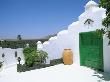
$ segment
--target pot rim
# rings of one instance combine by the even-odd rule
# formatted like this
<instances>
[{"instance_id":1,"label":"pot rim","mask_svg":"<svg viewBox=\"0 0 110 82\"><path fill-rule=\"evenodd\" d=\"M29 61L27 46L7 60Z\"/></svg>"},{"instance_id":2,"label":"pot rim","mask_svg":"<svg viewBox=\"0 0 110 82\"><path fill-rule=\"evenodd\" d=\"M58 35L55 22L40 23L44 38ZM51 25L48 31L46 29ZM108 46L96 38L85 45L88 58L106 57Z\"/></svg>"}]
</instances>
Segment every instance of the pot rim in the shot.
<instances>
[{"instance_id":1,"label":"pot rim","mask_svg":"<svg viewBox=\"0 0 110 82\"><path fill-rule=\"evenodd\" d=\"M63 49L66 50L72 50L69 48L65 48L67 49Z\"/></svg>"}]
</instances>

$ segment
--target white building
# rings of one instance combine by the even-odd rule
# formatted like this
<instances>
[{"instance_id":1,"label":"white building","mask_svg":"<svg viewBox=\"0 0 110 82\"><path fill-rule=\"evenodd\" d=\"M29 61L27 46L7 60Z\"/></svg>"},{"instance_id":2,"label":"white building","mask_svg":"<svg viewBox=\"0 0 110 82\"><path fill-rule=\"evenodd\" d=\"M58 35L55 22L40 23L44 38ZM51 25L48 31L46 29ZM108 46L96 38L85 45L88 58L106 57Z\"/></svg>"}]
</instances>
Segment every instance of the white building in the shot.
<instances>
[{"instance_id":1,"label":"white building","mask_svg":"<svg viewBox=\"0 0 110 82\"><path fill-rule=\"evenodd\" d=\"M60 31L57 35L58 36L52 37L50 38L49 41L44 42L42 45L42 50L46 51L48 54L49 55L49 59L47 61L48 64L50 60L60 58L62 57L62 53L65 48L69 48L72 49L74 55L73 57L74 63L76 63L80 65L80 50L79 45L80 47L79 42L80 42L79 38L80 34L78 33L85 32L96 31L94 30L99 29L103 28L102 23L102 21L106 15L105 16L105 11L107 11L103 8L99 8L98 5L98 4L91 0L91 1L88 2L85 6L85 11L78 17L78 21L74 22L73 23L69 25L67 30ZM110 59L110 46L106 45L108 44L108 40L105 35L103 38L103 44L102 42L103 46L103 59L102 57L103 64L103 68L105 72L110 72L110 63L109 65ZM41 47L41 44L40 45Z\"/></svg>"},{"instance_id":2,"label":"white building","mask_svg":"<svg viewBox=\"0 0 110 82\"><path fill-rule=\"evenodd\" d=\"M55 59L61 58L62 56L63 51L65 48L69 48L72 50L74 57L73 55L73 60L75 64L81 65L93 67L97 69L100 69L110 73L110 63L109 65L110 59L110 46L108 45L108 41L109 41L105 34L102 38L102 39L97 36L93 37L91 30L92 31L96 31L96 29L100 29L104 27L102 25L102 20L106 17L105 12L106 10L98 7L98 4L93 1L89 1L85 6L85 11L78 17L78 21L74 22L68 26L67 30L63 30L58 33L57 36L52 37L49 39L50 40L45 42L42 44L39 40L37 47L38 50L43 50L47 52L49 58L47 59L47 63L50 63L50 60ZM23 49L21 48L17 49L5 48L1 48L0 46L0 61L4 61L4 66L7 67L17 64L17 57L21 57L22 63L24 63ZM17 56L16 58L15 52L17 52ZM27 43L27 47L29 46ZM82 44L83 43L85 44Z\"/></svg>"}]
</instances>

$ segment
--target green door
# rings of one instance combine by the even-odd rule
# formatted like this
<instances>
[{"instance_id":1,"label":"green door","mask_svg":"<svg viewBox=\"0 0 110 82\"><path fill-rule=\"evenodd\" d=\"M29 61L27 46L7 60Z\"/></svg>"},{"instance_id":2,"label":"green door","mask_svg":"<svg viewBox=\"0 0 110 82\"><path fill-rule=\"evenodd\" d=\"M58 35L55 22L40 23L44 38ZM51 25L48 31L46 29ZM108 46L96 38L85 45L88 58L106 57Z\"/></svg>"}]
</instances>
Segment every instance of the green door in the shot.
<instances>
[{"instance_id":1,"label":"green door","mask_svg":"<svg viewBox=\"0 0 110 82\"><path fill-rule=\"evenodd\" d=\"M100 36L95 32L83 32L85 33L80 33L79 36L79 41L80 47L79 45L80 49L80 65L89 67L93 68L97 70L102 70L103 72L103 40L102 36Z\"/></svg>"}]
</instances>

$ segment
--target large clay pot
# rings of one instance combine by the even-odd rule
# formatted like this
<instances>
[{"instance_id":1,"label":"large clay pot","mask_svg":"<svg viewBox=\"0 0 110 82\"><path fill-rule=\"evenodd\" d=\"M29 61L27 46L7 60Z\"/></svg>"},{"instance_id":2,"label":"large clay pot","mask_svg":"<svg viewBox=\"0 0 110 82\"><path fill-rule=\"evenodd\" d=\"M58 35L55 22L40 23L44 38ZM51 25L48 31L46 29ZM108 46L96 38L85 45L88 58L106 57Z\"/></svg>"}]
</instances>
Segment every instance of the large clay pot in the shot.
<instances>
[{"instance_id":1,"label":"large clay pot","mask_svg":"<svg viewBox=\"0 0 110 82\"><path fill-rule=\"evenodd\" d=\"M71 50L72 49L64 49L63 54L63 62L65 65L69 65L73 64L73 54Z\"/></svg>"}]
</instances>

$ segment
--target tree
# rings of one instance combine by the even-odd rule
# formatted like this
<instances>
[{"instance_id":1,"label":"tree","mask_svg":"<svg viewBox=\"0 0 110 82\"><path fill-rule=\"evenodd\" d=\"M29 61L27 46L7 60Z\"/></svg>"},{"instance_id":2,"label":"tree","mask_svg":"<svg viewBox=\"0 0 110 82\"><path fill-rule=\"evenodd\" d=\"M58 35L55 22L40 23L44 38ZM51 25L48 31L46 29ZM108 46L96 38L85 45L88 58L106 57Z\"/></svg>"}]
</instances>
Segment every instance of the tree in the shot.
<instances>
[{"instance_id":1,"label":"tree","mask_svg":"<svg viewBox=\"0 0 110 82\"><path fill-rule=\"evenodd\" d=\"M102 7L106 9L106 18L104 18L103 22L102 20L102 25L106 27L105 28L100 30L97 30L100 32L104 34L107 34L107 36L109 39L109 45L110 43L110 0L100 0L99 3L99 7Z\"/></svg>"},{"instance_id":2,"label":"tree","mask_svg":"<svg viewBox=\"0 0 110 82\"><path fill-rule=\"evenodd\" d=\"M22 40L22 39L21 35L18 35L17 38L17 40Z\"/></svg>"}]
</instances>

